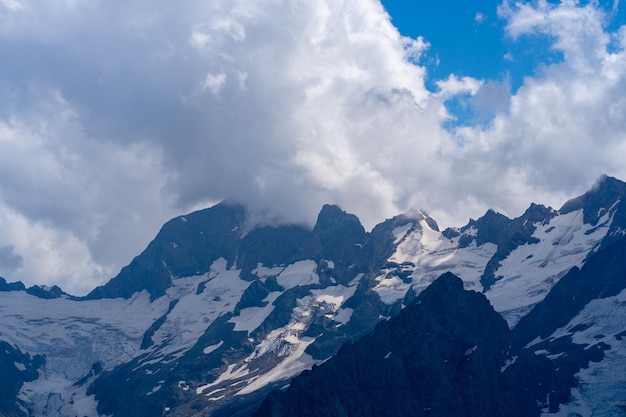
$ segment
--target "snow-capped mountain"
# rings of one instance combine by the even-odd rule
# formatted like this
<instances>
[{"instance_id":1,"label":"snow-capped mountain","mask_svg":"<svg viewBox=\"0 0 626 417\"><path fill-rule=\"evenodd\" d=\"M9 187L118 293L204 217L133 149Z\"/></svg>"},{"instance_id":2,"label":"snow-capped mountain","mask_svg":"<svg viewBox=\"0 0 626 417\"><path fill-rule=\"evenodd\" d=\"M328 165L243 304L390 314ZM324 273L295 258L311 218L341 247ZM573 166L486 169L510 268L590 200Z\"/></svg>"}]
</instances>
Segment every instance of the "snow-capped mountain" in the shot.
<instances>
[{"instance_id":1,"label":"snow-capped mountain","mask_svg":"<svg viewBox=\"0 0 626 417\"><path fill-rule=\"evenodd\" d=\"M615 415L624 406L626 357L625 293L626 269L621 266L621 249L626 246L626 207L622 204L626 183L604 176L585 194L564 204L560 211L534 204L521 216L512 220L492 210L463 227L440 231L435 221L421 211L389 218L367 234L356 217L334 206L324 206L312 231L302 226L251 227L244 207L225 203L168 221L150 245L112 280L81 299L64 294L59 288L30 287L0 279L0 416L250 416L272 389L284 388L295 375L329 360L345 343L353 343L373 331L378 323L404 313L436 279L447 271L461 278L464 289L482 293L511 330L511 351L522 352L530 363L554 363L560 371L549 375L559 380L551 399L531 398L543 414ZM549 391L537 390L534 395L543 395ZM514 362L513 354L502 359Z\"/></svg>"},{"instance_id":2,"label":"snow-capped mountain","mask_svg":"<svg viewBox=\"0 0 626 417\"><path fill-rule=\"evenodd\" d=\"M555 370L548 359L536 356L526 348L513 349L511 334L506 322L490 305L484 295L471 291L464 291L462 280L450 273L445 273L424 291L398 315L389 320L380 322L373 332L349 347L341 349L333 358L318 367L295 378L285 392L275 391L266 399L254 417L274 416L326 417L335 416L375 416L379 417L412 416L446 417L451 416L528 417L540 415L536 400L558 391L559 387L554 378Z\"/></svg>"}]
</instances>

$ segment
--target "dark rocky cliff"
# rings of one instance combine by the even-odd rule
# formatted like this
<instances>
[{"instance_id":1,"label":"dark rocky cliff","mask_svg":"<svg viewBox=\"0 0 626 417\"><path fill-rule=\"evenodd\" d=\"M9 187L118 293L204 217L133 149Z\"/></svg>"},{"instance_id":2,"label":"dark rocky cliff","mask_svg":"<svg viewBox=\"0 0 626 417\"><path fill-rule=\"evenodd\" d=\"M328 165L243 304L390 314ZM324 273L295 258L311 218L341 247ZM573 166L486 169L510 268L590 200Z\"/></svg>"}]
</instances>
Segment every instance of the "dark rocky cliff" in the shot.
<instances>
[{"instance_id":1,"label":"dark rocky cliff","mask_svg":"<svg viewBox=\"0 0 626 417\"><path fill-rule=\"evenodd\" d=\"M343 347L335 357L311 371L306 372L294 380L286 391L274 391L256 413L255 417L309 416L313 417L358 416L394 417L403 416L522 416L526 417L539 416L543 405L540 400L545 400L554 388L554 370L548 360L523 350L511 352L511 335L506 323L481 294L463 290L462 281L448 272L440 277L397 317L381 322L372 333L360 341Z\"/></svg>"}]
</instances>

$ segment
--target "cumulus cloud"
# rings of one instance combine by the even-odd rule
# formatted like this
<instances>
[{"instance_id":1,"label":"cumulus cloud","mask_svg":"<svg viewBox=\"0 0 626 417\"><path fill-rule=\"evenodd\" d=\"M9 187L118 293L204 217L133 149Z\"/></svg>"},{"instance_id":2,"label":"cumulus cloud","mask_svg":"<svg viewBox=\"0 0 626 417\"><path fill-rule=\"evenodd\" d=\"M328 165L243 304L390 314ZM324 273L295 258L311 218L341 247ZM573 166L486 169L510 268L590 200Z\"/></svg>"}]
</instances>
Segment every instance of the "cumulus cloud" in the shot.
<instances>
[{"instance_id":1,"label":"cumulus cloud","mask_svg":"<svg viewBox=\"0 0 626 417\"><path fill-rule=\"evenodd\" d=\"M323 203L336 203L360 216L368 226L412 207L423 207L445 225L459 225L491 206L516 216L532 201L557 204L588 186L602 172L626 178L622 163L625 149L624 32L607 33L604 13L596 3L581 5L571 1L504 4L498 10L510 37L542 36L553 41L552 47L564 54L563 62L545 67L512 95L505 80L478 80L458 74L436 81L437 91L427 90L428 69L420 62L429 40L402 38L378 0L231 0L187 1L183 6L162 0L114 2L99 0L48 1L0 0L0 147L0 244L13 278L29 283L55 283L74 293L83 293L110 277L142 249L167 218L226 198L244 203L265 219L311 224ZM478 124L449 129L450 103L457 95L470 96L480 120Z\"/></svg>"},{"instance_id":2,"label":"cumulus cloud","mask_svg":"<svg viewBox=\"0 0 626 417\"><path fill-rule=\"evenodd\" d=\"M469 77L458 78L455 74L451 74L447 79L436 82L437 87L440 89L438 94L444 97L452 97L461 94L475 95L480 89L483 83L482 81Z\"/></svg>"},{"instance_id":3,"label":"cumulus cloud","mask_svg":"<svg viewBox=\"0 0 626 417\"><path fill-rule=\"evenodd\" d=\"M93 288L94 282L100 282L114 275L122 262L127 263L158 229L164 217L173 213L166 203L168 196L162 191L168 180L163 172L160 152L140 142L124 146L114 143L101 142L89 137L77 119L77 115L56 92L37 94L37 104L32 106L29 111L10 115L0 122L0 176L4 179L0 184L0 246L11 249L14 262L19 256L20 262L7 264L0 261L1 273L11 274L6 278L23 280L27 284L57 284L83 294Z\"/></svg>"},{"instance_id":4,"label":"cumulus cloud","mask_svg":"<svg viewBox=\"0 0 626 417\"><path fill-rule=\"evenodd\" d=\"M626 103L626 73L623 30L609 34L604 30L605 12L592 2L582 5L571 0L556 4L541 1L531 4L504 5L500 10L501 15L508 20L507 30L510 36L546 36L553 40L552 47L563 54L564 61L544 67L535 77L528 77L521 88L511 97L509 106L498 114L487 129L471 128L460 129L458 134L463 137L467 147L458 165L467 167L473 159L488 164L488 169L504 173L504 180L496 182L496 187L484 193L494 195L483 198L499 202L505 208L518 198L532 193L538 200L557 205L565 196L584 191L591 183L590 178L603 172L623 178L626 174L622 161L625 155L626 121L623 116ZM482 178L478 174L470 179Z\"/></svg>"},{"instance_id":5,"label":"cumulus cloud","mask_svg":"<svg viewBox=\"0 0 626 417\"><path fill-rule=\"evenodd\" d=\"M8 245L0 247L0 274L5 275L9 273L12 273L23 266L23 257L18 254L14 252L15 247L11 245Z\"/></svg>"}]
</instances>

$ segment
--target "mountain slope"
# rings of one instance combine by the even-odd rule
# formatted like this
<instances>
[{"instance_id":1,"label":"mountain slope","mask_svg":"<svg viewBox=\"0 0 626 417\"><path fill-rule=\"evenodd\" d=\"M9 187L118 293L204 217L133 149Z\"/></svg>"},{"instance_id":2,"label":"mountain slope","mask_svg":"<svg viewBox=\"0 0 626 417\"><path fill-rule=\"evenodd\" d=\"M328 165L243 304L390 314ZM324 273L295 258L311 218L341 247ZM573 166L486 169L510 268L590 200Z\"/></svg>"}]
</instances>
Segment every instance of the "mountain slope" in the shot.
<instances>
[{"instance_id":1,"label":"mountain slope","mask_svg":"<svg viewBox=\"0 0 626 417\"><path fill-rule=\"evenodd\" d=\"M373 332L357 343L346 346L327 362L295 379L284 392L275 391L266 399L255 417L310 416L324 417L345 416L447 416L456 415L479 416L539 416L540 410L536 400L546 398L554 371L549 362L524 352L515 352L518 361L511 367L510 333L505 321L492 308L485 297L477 293L463 290L462 280L448 272L436 280L396 317L380 323Z\"/></svg>"},{"instance_id":2,"label":"mountain slope","mask_svg":"<svg viewBox=\"0 0 626 417\"><path fill-rule=\"evenodd\" d=\"M604 176L600 178L590 192L568 202L558 211L534 204L521 216L515 219L509 219L492 211L476 221L472 220L464 227L459 229L449 229L441 233L426 227L404 230L395 251L389 260L403 266L382 271L380 290L386 294L385 303L392 304L403 298L409 288L418 292L426 287L443 272L451 271L463 279L466 288L484 292L497 311L501 313L512 326L546 295L552 286L574 266L581 268L589 254L623 236L626 231L626 209L622 204L626 184L613 178ZM398 283L397 277L405 277L403 284ZM607 206L599 208L603 202Z\"/></svg>"},{"instance_id":3,"label":"mountain slope","mask_svg":"<svg viewBox=\"0 0 626 417\"><path fill-rule=\"evenodd\" d=\"M571 323L605 329L601 339L610 349L596 343L600 367L608 357L620 363L618 328L607 316L607 305L619 312L622 293L613 291L611 296L594 295L546 331L531 311L554 298L550 290L579 285L568 277L573 267L601 275L604 261L591 261L620 243L626 231L626 215L622 203L626 184L613 178L603 176L589 192L556 210L535 204L515 220L491 211L463 227L439 231L436 222L421 211L393 217L366 233L357 217L331 205L323 206L314 229L293 225L252 227L244 206L224 203L168 221L148 247L113 279L84 298L71 297L57 288L30 287L0 279L0 345L6 347L0 368L12 383L0 386L0 414L20 416L99 416L191 416L249 415L272 389L283 387L298 373L330 359L345 343L353 343L371 332L381 321L397 316L447 270L461 278L465 289L482 293L513 329L513 340L542 341L568 334L572 339L593 337ZM581 404L599 398L592 390L574 386L576 381L593 381L576 364L566 378L559 399L572 393ZM516 350L529 349L527 357L551 363L555 354L539 354L519 341ZM594 303L600 303L594 323L587 309ZM517 336L528 325L533 338ZM563 344L574 353L580 348Z\"/></svg>"},{"instance_id":4,"label":"mountain slope","mask_svg":"<svg viewBox=\"0 0 626 417\"><path fill-rule=\"evenodd\" d=\"M616 416L625 414L626 400L624 388L626 384L626 345L623 340L626 334L626 249L626 237L613 242L592 255L581 269L574 268L555 285L547 296L526 316L522 318L514 331L514 345L523 346L551 359L559 369L577 374L576 383L571 393L575 403L563 408L584 415L591 412L595 416Z\"/></svg>"},{"instance_id":5,"label":"mountain slope","mask_svg":"<svg viewBox=\"0 0 626 417\"><path fill-rule=\"evenodd\" d=\"M346 345L329 361L295 378L286 390L271 392L253 417L322 416L447 416L451 415L486 416L623 416L626 405L624 386L626 370L626 265L623 261L626 251L626 238L622 238L592 255L582 269L572 268L513 330L509 330L501 316L496 313L483 295L465 290L459 278L447 272L436 280L396 317L380 323L373 332L354 344Z\"/></svg>"}]
</instances>

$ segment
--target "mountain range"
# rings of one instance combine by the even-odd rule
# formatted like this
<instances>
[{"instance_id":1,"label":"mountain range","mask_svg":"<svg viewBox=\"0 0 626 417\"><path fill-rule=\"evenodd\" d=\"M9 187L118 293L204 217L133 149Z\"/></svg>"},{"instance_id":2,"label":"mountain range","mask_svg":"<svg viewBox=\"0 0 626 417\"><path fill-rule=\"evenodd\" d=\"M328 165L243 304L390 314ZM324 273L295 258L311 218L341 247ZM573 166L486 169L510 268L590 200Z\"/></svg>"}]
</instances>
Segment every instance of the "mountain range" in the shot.
<instances>
[{"instance_id":1,"label":"mountain range","mask_svg":"<svg viewBox=\"0 0 626 417\"><path fill-rule=\"evenodd\" d=\"M150 245L115 277L83 298L71 296L57 287L30 286L0 278L0 416L445 416L626 416L626 204L626 183L603 175L587 193L564 204L559 210L535 204L514 220L492 210L464 226L440 231L435 220L420 210L388 219L367 232L357 217L329 204L322 208L313 229L297 225L253 226L245 207L227 202L167 221Z\"/></svg>"}]
</instances>

